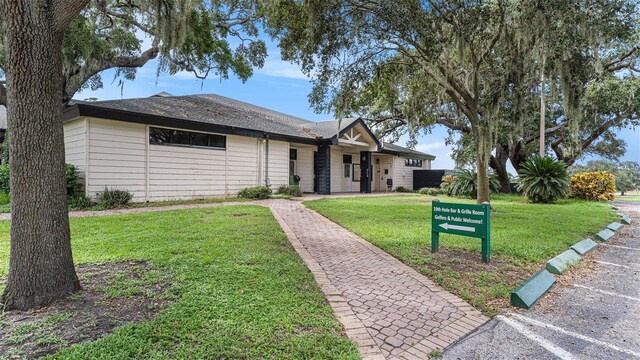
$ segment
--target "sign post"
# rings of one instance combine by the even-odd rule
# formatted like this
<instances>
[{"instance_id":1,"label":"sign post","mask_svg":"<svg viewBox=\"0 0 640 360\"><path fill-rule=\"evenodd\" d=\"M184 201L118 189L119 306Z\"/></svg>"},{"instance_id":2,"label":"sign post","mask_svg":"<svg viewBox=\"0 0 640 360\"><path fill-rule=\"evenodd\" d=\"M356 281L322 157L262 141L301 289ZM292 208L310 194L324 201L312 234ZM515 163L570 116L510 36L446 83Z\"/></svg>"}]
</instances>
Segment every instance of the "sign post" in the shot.
<instances>
[{"instance_id":1,"label":"sign post","mask_svg":"<svg viewBox=\"0 0 640 360\"><path fill-rule=\"evenodd\" d=\"M490 204L486 202L482 204L474 204L444 203L437 200L432 201L432 240L431 249L435 254L439 249L439 233L445 233L480 238L481 240L481 250L483 263L490 263Z\"/></svg>"}]
</instances>

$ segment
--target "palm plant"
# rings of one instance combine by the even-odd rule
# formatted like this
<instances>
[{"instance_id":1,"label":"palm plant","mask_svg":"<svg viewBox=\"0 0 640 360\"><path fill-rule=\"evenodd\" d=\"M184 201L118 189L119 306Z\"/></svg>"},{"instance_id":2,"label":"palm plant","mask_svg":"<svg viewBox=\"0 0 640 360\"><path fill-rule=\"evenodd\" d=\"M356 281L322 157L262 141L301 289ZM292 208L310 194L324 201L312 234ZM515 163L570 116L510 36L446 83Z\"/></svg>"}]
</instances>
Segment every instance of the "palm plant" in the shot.
<instances>
[{"instance_id":1,"label":"palm plant","mask_svg":"<svg viewBox=\"0 0 640 360\"><path fill-rule=\"evenodd\" d=\"M454 177L449 186L448 191L451 195L458 196L467 196L472 197L476 195L477 189L477 174L474 170L464 169L458 172ZM489 175L489 187L491 192L499 192L500 185L495 174L491 173Z\"/></svg>"},{"instance_id":2,"label":"palm plant","mask_svg":"<svg viewBox=\"0 0 640 360\"><path fill-rule=\"evenodd\" d=\"M567 172L565 163L548 157L542 157L538 155L534 155L527 160L520 168L519 173L518 189L533 202L550 203L567 195L569 187L569 178Z\"/></svg>"}]
</instances>

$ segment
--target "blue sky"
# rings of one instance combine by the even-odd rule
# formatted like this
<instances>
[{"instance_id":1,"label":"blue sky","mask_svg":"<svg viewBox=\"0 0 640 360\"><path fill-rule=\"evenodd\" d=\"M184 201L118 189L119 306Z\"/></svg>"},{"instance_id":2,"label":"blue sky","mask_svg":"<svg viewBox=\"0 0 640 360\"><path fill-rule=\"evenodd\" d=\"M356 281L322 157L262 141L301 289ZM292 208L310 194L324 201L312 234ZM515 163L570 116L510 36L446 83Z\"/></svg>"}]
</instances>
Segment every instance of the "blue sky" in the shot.
<instances>
[{"instance_id":1,"label":"blue sky","mask_svg":"<svg viewBox=\"0 0 640 360\"><path fill-rule=\"evenodd\" d=\"M102 100L141 97L147 97L162 91L178 95L214 93L261 106L314 121L332 119L332 114L316 114L309 106L307 96L310 92L312 85L297 66L281 60L277 49L270 49L270 55L262 69L255 70L254 76L244 83L234 78L224 80L213 78L202 81L187 73L179 73L173 76L163 75L156 79L156 62L151 62L139 70L135 82L126 82L123 89L117 86L117 82L112 83L113 71L108 70L103 73L104 88L96 91L85 90L74 97L81 100L92 97ZM452 150L445 145L446 129L438 125L430 134L421 136L416 149L437 156L432 165L432 169L452 169L455 165L450 155ZM622 159L640 162L640 129L633 130L625 129L617 134L628 143L627 153ZM406 139L401 139L399 145L405 145Z\"/></svg>"}]
</instances>

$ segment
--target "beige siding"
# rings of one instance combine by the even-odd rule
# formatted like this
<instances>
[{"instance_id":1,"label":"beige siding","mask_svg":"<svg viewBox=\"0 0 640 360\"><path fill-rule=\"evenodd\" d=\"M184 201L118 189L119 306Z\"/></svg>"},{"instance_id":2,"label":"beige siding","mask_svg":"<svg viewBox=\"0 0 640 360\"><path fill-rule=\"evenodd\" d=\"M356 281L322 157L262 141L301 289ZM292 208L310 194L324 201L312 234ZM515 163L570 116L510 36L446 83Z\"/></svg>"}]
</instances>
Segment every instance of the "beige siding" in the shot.
<instances>
[{"instance_id":1,"label":"beige siding","mask_svg":"<svg viewBox=\"0 0 640 360\"><path fill-rule=\"evenodd\" d=\"M332 193L336 193L343 192L342 183L342 160L342 151L338 148L331 147L330 170L330 177L331 181L330 184L330 189Z\"/></svg>"},{"instance_id":2,"label":"beige siding","mask_svg":"<svg viewBox=\"0 0 640 360\"><path fill-rule=\"evenodd\" d=\"M352 163L360 163L359 156L359 152L352 152L344 151L340 157L339 161L340 165L340 169L339 169L341 181L341 187L343 192L360 192L360 182L353 182L353 166L351 165L350 173L350 177L345 177L344 166L343 162L342 155L346 154L352 156Z\"/></svg>"},{"instance_id":3,"label":"beige siding","mask_svg":"<svg viewBox=\"0 0 640 360\"><path fill-rule=\"evenodd\" d=\"M148 201L175 199L185 199L219 197L225 195L225 150L189 147L154 145L149 145L149 168Z\"/></svg>"},{"instance_id":4,"label":"beige siding","mask_svg":"<svg viewBox=\"0 0 640 360\"><path fill-rule=\"evenodd\" d=\"M130 191L134 196L132 201L144 201L146 193L146 147L148 142L146 134L146 126L142 124L136 124L91 118L93 119L88 119L88 168L87 191L89 196L95 196L97 192L101 191L106 187Z\"/></svg>"},{"instance_id":5,"label":"beige siding","mask_svg":"<svg viewBox=\"0 0 640 360\"><path fill-rule=\"evenodd\" d=\"M413 187L413 170L428 169L430 168L430 161L424 159L423 162L422 167L411 167L405 166L405 158L398 156L394 156L393 169L394 167L394 189L400 186L410 189L414 188Z\"/></svg>"},{"instance_id":6,"label":"beige siding","mask_svg":"<svg viewBox=\"0 0 640 360\"><path fill-rule=\"evenodd\" d=\"M259 185L258 162L258 157L259 153L258 148L260 140L254 138L235 136L227 136L227 189L228 195L234 195L245 188Z\"/></svg>"},{"instance_id":7,"label":"beige siding","mask_svg":"<svg viewBox=\"0 0 640 360\"><path fill-rule=\"evenodd\" d=\"M145 201L233 196L244 188L258 185L258 139L238 136L227 136L227 150L174 146L148 145L147 125L97 119L89 119L89 150L88 159L90 166L88 186L88 196L94 196L106 187L131 191L134 195L133 201ZM274 172L269 176L279 184L288 183L288 143L272 142L270 158L270 170ZM72 132L68 131L70 137Z\"/></svg>"},{"instance_id":8,"label":"beige siding","mask_svg":"<svg viewBox=\"0 0 640 360\"><path fill-rule=\"evenodd\" d=\"M86 154L87 127L86 125L87 121L84 117L64 124L65 158L67 163L75 165L81 178L84 179L86 175Z\"/></svg>"},{"instance_id":9,"label":"beige siding","mask_svg":"<svg viewBox=\"0 0 640 360\"><path fill-rule=\"evenodd\" d=\"M268 154L269 158L268 165L268 175L272 188L275 192L280 185L289 185L289 142L275 141L271 140L269 143L269 149Z\"/></svg>"},{"instance_id":10,"label":"beige siding","mask_svg":"<svg viewBox=\"0 0 640 360\"><path fill-rule=\"evenodd\" d=\"M266 142L260 139L231 135L227 135L227 150L191 147L148 145L148 125L92 118L86 119L82 118L65 123L65 153L67 162L75 164L86 181L87 195L94 196L106 187L127 190L133 193L135 201L202 198L235 195L244 188L264 184L265 170ZM300 185L303 192L312 192L314 179L313 168L313 158L315 147L298 147L294 144L271 140L269 144L268 176L273 189L289 183L289 147L297 148L296 174L301 177ZM333 146L331 150L331 192L359 192L359 182L352 182L352 176L344 177L343 154L351 155L354 163L359 163L359 152L353 148ZM394 188L400 186L411 188L413 181L413 171L419 168L404 166L404 157L383 158L391 162L390 176L394 183ZM424 160L422 169L430 169L431 161ZM379 178L380 164L376 164L374 170ZM373 186L380 189L385 186L377 181Z\"/></svg>"},{"instance_id":11,"label":"beige siding","mask_svg":"<svg viewBox=\"0 0 640 360\"><path fill-rule=\"evenodd\" d=\"M305 148L297 148L297 158L296 165L297 169L296 174L301 177L300 183L300 187L303 192L313 192L314 176L313 161L314 152L315 148L311 147Z\"/></svg>"},{"instance_id":12,"label":"beige siding","mask_svg":"<svg viewBox=\"0 0 640 360\"><path fill-rule=\"evenodd\" d=\"M343 159L343 155L347 154L352 156L352 163L357 164L360 162L359 157L360 152L355 152L351 150L338 147L331 149L331 193L346 192L360 192L360 182L353 182L353 167L351 167L351 176L345 178Z\"/></svg>"}]
</instances>

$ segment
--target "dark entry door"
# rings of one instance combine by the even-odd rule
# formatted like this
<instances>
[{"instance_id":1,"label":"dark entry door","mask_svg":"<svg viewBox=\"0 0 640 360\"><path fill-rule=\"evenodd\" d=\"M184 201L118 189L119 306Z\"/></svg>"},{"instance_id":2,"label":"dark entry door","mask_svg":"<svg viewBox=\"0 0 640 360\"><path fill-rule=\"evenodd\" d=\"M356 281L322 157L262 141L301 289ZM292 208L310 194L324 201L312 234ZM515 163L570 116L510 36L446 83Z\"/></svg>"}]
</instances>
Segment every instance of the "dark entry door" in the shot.
<instances>
[{"instance_id":1,"label":"dark entry door","mask_svg":"<svg viewBox=\"0 0 640 360\"><path fill-rule=\"evenodd\" d=\"M364 151L360 153L360 166L361 170L360 185L360 193L371 193L372 173L371 152Z\"/></svg>"},{"instance_id":2,"label":"dark entry door","mask_svg":"<svg viewBox=\"0 0 640 360\"><path fill-rule=\"evenodd\" d=\"M318 193L318 152L314 150L313 155L313 171L314 175L313 182L313 191L314 193Z\"/></svg>"}]
</instances>

